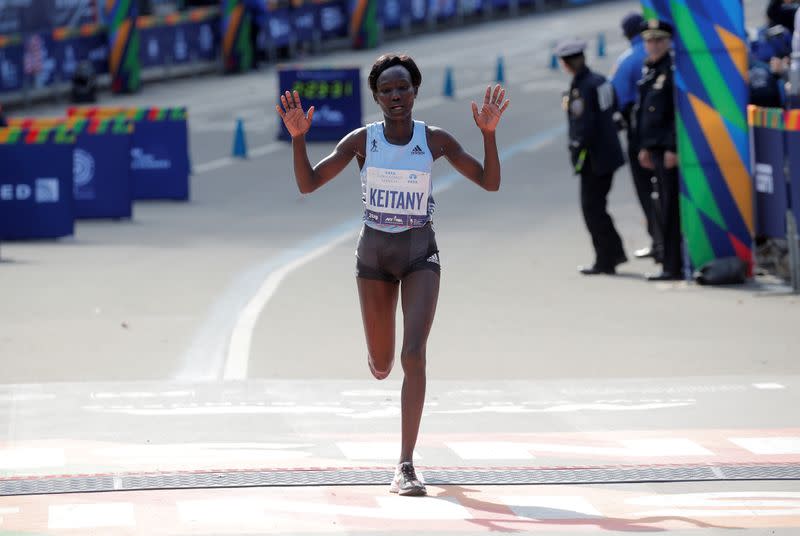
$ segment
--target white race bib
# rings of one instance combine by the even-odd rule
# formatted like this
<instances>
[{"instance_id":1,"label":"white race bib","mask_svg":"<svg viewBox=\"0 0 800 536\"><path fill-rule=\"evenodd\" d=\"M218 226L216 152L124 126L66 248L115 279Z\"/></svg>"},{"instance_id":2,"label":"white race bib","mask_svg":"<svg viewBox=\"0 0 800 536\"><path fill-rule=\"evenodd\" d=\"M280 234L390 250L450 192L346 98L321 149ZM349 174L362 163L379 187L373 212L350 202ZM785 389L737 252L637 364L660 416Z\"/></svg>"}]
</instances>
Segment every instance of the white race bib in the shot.
<instances>
[{"instance_id":1,"label":"white race bib","mask_svg":"<svg viewBox=\"0 0 800 536\"><path fill-rule=\"evenodd\" d=\"M417 227L427 223L431 173L411 170L400 170L368 167L366 171L366 214L368 220L381 224Z\"/></svg>"}]
</instances>

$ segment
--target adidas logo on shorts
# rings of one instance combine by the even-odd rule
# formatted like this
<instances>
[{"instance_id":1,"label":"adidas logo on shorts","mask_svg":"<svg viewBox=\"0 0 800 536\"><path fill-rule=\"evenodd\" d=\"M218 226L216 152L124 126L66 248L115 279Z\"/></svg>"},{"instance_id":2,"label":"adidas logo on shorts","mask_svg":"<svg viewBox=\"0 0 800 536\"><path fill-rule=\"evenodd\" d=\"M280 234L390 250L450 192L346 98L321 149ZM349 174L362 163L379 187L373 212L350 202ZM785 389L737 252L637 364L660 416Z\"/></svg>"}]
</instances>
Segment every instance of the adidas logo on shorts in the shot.
<instances>
[{"instance_id":1,"label":"adidas logo on shorts","mask_svg":"<svg viewBox=\"0 0 800 536\"><path fill-rule=\"evenodd\" d=\"M417 145L412 149L411 154L414 155L422 155L426 154L424 150L418 145Z\"/></svg>"},{"instance_id":2,"label":"adidas logo on shorts","mask_svg":"<svg viewBox=\"0 0 800 536\"><path fill-rule=\"evenodd\" d=\"M427 262L433 263L440 266L440 262L438 253L435 253L426 259Z\"/></svg>"}]
</instances>

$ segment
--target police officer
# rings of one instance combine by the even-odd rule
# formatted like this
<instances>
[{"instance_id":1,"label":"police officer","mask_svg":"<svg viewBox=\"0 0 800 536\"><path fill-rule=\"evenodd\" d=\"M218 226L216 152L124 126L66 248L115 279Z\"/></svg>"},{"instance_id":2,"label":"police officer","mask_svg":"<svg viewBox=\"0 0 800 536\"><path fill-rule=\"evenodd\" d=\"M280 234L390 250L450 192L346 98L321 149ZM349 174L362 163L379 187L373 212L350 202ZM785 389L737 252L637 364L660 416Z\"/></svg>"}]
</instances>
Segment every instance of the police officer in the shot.
<instances>
[{"instance_id":1,"label":"police officer","mask_svg":"<svg viewBox=\"0 0 800 536\"><path fill-rule=\"evenodd\" d=\"M606 209L607 196L611 188L614 172L624 164L624 158L613 117L614 109L614 97L612 85L601 75L594 73L587 67L584 53L586 42L569 38L558 45L554 53L560 58L563 69L573 77L569 91L563 95L563 106L567 114L569 126L569 149L574 170L581 178L581 203L583 215L595 249L595 263L590 266L579 267L579 271L584 275L615 274L617 265L627 261L622 242Z\"/></svg>"},{"instance_id":2,"label":"police officer","mask_svg":"<svg viewBox=\"0 0 800 536\"><path fill-rule=\"evenodd\" d=\"M679 182L677 165L673 62L671 51L672 26L667 23L653 19L643 24L642 34L648 56L642 78L639 83L639 91L635 114L635 132L640 149L639 162L644 168L652 171L656 179L655 187L658 194L658 202L654 204L654 212L663 240L663 268L660 273L649 275L647 280L658 281L681 279L682 258L679 207Z\"/></svg>"},{"instance_id":3,"label":"police officer","mask_svg":"<svg viewBox=\"0 0 800 536\"><path fill-rule=\"evenodd\" d=\"M635 250L634 256L638 258L652 257L659 248L654 242L655 237L651 196L652 190L651 179L652 173L640 166L638 159L639 148L631 127L633 110L636 102L638 82L641 78L643 65L647 56L640 32L644 20L641 14L634 12L624 16L621 24L624 36L630 41L630 47L619 56L611 74L611 82L615 90L617 110L622 118L621 123L627 134L627 150L630 169L639 202L646 219L648 232L651 238L650 246Z\"/></svg>"}]
</instances>

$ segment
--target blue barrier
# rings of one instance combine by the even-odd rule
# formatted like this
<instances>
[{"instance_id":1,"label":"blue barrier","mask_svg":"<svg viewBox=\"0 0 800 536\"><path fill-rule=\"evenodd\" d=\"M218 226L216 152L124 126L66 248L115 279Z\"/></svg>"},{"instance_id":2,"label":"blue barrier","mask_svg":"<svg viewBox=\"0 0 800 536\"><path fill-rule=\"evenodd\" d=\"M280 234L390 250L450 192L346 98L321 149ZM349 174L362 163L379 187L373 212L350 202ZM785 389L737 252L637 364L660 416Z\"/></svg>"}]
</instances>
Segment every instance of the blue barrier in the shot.
<instances>
[{"instance_id":1,"label":"blue barrier","mask_svg":"<svg viewBox=\"0 0 800 536\"><path fill-rule=\"evenodd\" d=\"M191 167L189 158L187 116L185 108L114 108L92 107L83 108L73 107L68 109L68 115L75 118L126 119L133 121L134 129L131 139L130 156L130 170L133 183L133 196L135 200L156 199L188 201L190 195L189 178Z\"/></svg>"},{"instance_id":2,"label":"blue barrier","mask_svg":"<svg viewBox=\"0 0 800 536\"><path fill-rule=\"evenodd\" d=\"M786 155L786 150L783 111L779 109L759 109L751 113L754 157L754 170L753 174L756 210L756 234L776 238L784 237L786 233L786 212L788 207L787 190L787 178L784 171Z\"/></svg>"},{"instance_id":3,"label":"blue barrier","mask_svg":"<svg viewBox=\"0 0 800 536\"><path fill-rule=\"evenodd\" d=\"M72 235L74 231L74 220L72 192L73 174L72 176L74 137L65 128L39 129L5 128L0 130L0 184L0 240L11 240L55 238Z\"/></svg>"},{"instance_id":4,"label":"blue barrier","mask_svg":"<svg viewBox=\"0 0 800 536\"><path fill-rule=\"evenodd\" d=\"M76 124L73 129L76 133L76 141L73 159L73 185L74 214L76 219L96 219L103 218L120 219L132 217L133 192L133 180L130 169L131 153L132 125L126 120L84 120Z\"/></svg>"},{"instance_id":5,"label":"blue barrier","mask_svg":"<svg viewBox=\"0 0 800 536\"><path fill-rule=\"evenodd\" d=\"M134 186L134 199L140 200L151 199L188 200L190 195L189 182L188 132L186 120L148 121L136 121L130 151L131 174Z\"/></svg>"},{"instance_id":6,"label":"blue barrier","mask_svg":"<svg viewBox=\"0 0 800 536\"><path fill-rule=\"evenodd\" d=\"M800 222L800 110L790 110L785 113L786 122L786 148L788 157L790 173L790 200L792 209L796 222Z\"/></svg>"}]
</instances>

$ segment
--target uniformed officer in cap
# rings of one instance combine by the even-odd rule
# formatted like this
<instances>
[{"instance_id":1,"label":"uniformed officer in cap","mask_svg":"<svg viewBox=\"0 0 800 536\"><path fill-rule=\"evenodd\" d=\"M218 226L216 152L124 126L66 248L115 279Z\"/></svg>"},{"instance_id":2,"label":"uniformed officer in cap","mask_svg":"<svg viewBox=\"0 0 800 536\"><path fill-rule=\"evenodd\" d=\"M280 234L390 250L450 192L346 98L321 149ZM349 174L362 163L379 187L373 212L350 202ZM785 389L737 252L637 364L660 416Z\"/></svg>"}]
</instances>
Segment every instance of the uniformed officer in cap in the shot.
<instances>
[{"instance_id":1,"label":"uniformed officer in cap","mask_svg":"<svg viewBox=\"0 0 800 536\"><path fill-rule=\"evenodd\" d=\"M663 267L661 273L648 275L648 280L655 281L682 279L682 243L680 226L678 162L676 148L676 129L673 62L671 53L673 29L668 23L653 19L643 23L642 34L648 56L645 62L643 76L639 83L638 97L635 112L635 125L637 140L640 148L639 161L644 168L652 171L655 177L654 188L658 195L654 208L655 222L663 249L660 256Z\"/></svg>"},{"instance_id":2,"label":"uniformed officer in cap","mask_svg":"<svg viewBox=\"0 0 800 536\"><path fill-rule=\"evenodd\" d=\"M608 194L611 188L614 172L624 164L624 158L613 117L614 111L614 95L612 85L601 75L593 72L587 67L584 53L586 42L576 39L568 39L558 45L554 53L560 58L563 69L573 77L569 91L563 95L563 106L567 114L569 126L569 149L574 172L581 177L580 189L582 212L595 249L595 260L592 265L579 267L579 271L585 275L614 274L618 265L627 261L622 241L606 208Z\"/></svg>"},{"instance_id":3,"label":"uniformed officer in cap","mask_svg":"<svg viewBox=\"0 0 800 536\"><path fill-rule=\"evenodd\" d=\"M647 56L641 32L641 28L644 18L639 12L632 12L624 17L621 24L624 35L630 42L630 47L619 56L609 77L615 91L617 109L621 118L620 124L627 132L627 156L635 190L647 224L647 231L651 238L649 246L634 250L634 256L638 258L652 257L660 249L655 243L655 237L651 195L652 191L651 172L642 168L638 160L639 149L632 124L632 115L637 100L638 82L641 78L645 60Z\"/></svg>"}]
</instances>

